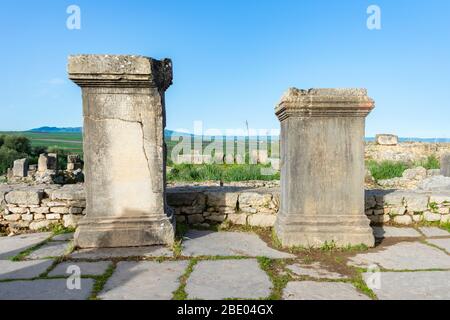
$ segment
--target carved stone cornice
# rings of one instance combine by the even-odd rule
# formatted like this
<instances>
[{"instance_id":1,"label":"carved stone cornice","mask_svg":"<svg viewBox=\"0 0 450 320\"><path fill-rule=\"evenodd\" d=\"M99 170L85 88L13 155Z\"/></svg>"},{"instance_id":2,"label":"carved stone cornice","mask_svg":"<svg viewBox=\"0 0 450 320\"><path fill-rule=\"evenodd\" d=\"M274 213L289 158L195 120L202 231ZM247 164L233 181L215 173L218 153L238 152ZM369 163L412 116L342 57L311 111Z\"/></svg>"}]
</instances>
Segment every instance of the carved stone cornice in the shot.
<instances>
[{"instance_id":1,"label":"carved stone cornice","mask_svg":"<svg viewBox=\"0 0 450 320\"><path fill-rule=\"evenodd\" d=\"M282 121L290 117L366 117L374 107L374 101L368 97L366 89L315 89L303 90L295 88L290 88L283 96L280 102L275 109L275 113L280 121Z\"/></svg>"},{"instance_id":2,"label":"carved stone cornice","mask_svg":"<svg viewBox=\"0 0 450 320\"><path fill-rule=\"evenodd\" d=\"M116 55L74 55L69 57L68 68L69 78L81 87L121 87L125 88L154 87L165 90L172 84L172 79L173 75L172 68L172 63L170 59L156 60L151 58L140 56Z\"/></svg>"}]
</instances>

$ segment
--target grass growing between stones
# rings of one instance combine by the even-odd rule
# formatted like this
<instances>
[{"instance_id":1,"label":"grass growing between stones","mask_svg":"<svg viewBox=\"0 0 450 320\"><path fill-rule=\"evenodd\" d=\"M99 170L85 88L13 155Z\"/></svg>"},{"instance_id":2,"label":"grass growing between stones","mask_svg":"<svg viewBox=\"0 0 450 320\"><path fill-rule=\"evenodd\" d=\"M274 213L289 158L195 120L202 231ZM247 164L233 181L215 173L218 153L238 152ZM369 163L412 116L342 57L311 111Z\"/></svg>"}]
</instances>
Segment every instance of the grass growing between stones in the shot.
<instances>
[{"instance_id":1,"label":"grass growing between stones","mask_svg":"<svg viewBox=\"0 0 450 320\"><path fill-rule=\"evenodd\" d=\"M193 270L195 266L198 262L199 260L196 258L194 258L189 261L189 264L184 274L179 278L180 284L178 288L173 294L172 300L187 300L188 296L185 290L186 284L189 277L193 271Z\"/></svg>"},{"instance_id":2,"label":"grass growing between stones","mask_svg":"<svg viewBox=\"0 0 450 320\"><path fill-rule=\"evenodd\" d=\"M365 270L358 269L357 271L357 275L352 279L351 279L350 283L352 283L355 288L372 299L373 300L378 300L378 298L371 288L369 288L363 278L363 272L365 272Z\"/></svg>"},{"instance_id":3,"label":"grass growing between stones","mask_svg":"<svg viewBox=\"0 0 450 320\"><path fill-rule=\"evenodd\" d=\"M33 246L26 249L15 256L10 258L10 260L16 262L24 260L28 255L37 250L46 244L51 240L51 237Z\"/></svg>"},{"instance_id":4,"label":"grass growing between stones","mask_svg":"<svg viewBox=\"0 0 450 320\"><path fill-rule=\"evenodd\" d=\"M266 299L271 300L282 300L283 291L286 286L288 282L292 280L292 277L287 273L282 274L280 270L283 270L284 264L285 266L285 261L276 259L272 259L265 257L258 257L257 260L261 269L268 275L273 285L271 295Z\"/></svg>"},{"instance_id":5,"label":"grass growing between stones","mask_svg":"<svg viewBox=\"0 0 450 320\"><path fill-rule=\"evenodd\" d=\"M113 274L116 268L116 264L117 263L113 262L112 263L107 269L103 275L99 276L92 276L93 279L95 279L91 295L89 299L90 300L98 300L98 295L103 289L105 285L108 280Z\"/></svg>"}]
</instances>

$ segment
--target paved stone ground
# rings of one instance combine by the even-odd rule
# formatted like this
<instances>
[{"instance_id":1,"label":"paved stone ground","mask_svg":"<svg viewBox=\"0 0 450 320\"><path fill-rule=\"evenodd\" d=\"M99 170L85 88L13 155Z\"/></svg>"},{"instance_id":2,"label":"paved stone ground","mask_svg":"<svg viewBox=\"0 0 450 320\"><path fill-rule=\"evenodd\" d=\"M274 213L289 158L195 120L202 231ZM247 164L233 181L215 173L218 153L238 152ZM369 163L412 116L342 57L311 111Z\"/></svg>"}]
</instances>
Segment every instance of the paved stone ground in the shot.
<instances>
[{"instance_id":1,"label":"paved stone ground","mask_svg":"<svg viewBox=\"0 0 450 320\"><path fill-rule=\"evenodd\" d=\"M0 237L0 300L11 299L230 299L300 299L304 300L329 299L351 300L372 299L450 299L450 232L434 227L406 228L394 227L374 228L374 233L381 243L377 247L366 250L343 251L311 250L306 249L289 252L276 249L256 234L244 232L218 232L191 230L185 235L181 248L173 251L169 248L156 246L135 248L90 249L71 252L73 233L53 236L49 233L40 233L9 237ZM73 288L78 271L82 276L78 287ZM273 283L279 283L287 280L285 288L277 288ZM269 230L263 238L270 239Z\"/></svg>"}]
</instances>

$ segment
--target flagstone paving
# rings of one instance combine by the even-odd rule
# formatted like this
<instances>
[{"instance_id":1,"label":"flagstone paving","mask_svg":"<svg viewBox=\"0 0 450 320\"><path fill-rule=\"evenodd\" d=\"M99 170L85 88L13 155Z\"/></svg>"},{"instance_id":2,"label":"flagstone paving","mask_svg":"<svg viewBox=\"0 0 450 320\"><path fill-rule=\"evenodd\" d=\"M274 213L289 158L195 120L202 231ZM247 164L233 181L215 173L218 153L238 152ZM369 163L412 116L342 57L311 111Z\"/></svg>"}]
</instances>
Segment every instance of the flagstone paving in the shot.
<instances>
[{"instance_id":1,"label":"flagstone paving","mask_svg":"<svg viewBox=\"0 0 450 320\"><path fill-rule=\"evenodd\" d=\"M109 266L112 265L110 261L86 262L72 261L70 262L64 262L59 264L50 272L49 272L48 276L69 276L73 273L73 269L68 267L74 266L79 268L82 276L89 275L98 276L104 274Z\"/></svg>"},{"instance_id":2,"label":"flagstone paving","mask_svg":"<svg viewBox=\"0 0 450 320\"><path fill-rule=\"evenodd\" d=\"M370 266L375 264L385 269L394 270L415 270L438 269L450 269L450 256L438 249L419 242L403 242L384 248L377 252L372 252L359 254L349 260L350 265L368 268Z\"/></svg>"},{"instance_id":3,"label":"flagstone paving","mask_svg":"<svg viewBox=\"0 0 450 320\"><path fill-rule=\"evenodd\" d=\"M421 237L421 234L416 230L412 228L402 227L404 228L398 227L384 226L382 227L373 227L374 235L377 238L393 238L397 237L406 238L416 238Z\"/></svg>"},{"instance_id":4,"label":"flagstone paving","mask_svg":"<svg viewBox=\"0 0 450 320\"><path fill-rule=\"evenodd\" d=\"M175 261L157 262L151 261L131 262L128 261L124 262L119 262L113 275L109 279L99 297L106 300L115 299L126 300L146 299L153 300L169 300L173 297L173 292L179 287L179 278L185 271L188 265L188 261Z\"/></svg>"},{"instance_id":5,"label":"flagstone paving","mask_svg":"<svg viewBox=\"0 0 450 320\"><path fill-rule=\"evenodd\" d=\"M288 283L284 291L283 296L283 300L369 300L369 297L359 292L349 283L335 282L325 282L303 281L294 281Z\"/></svg>"},{"instance_id":6,"label":"flagstone paving","mask_svg":"<svg viewBox=\"0 0 450 320\"><path fill-rule=\"evenodd\" d=\"M315 262L309 265L303 264L293 264L286 267L295 275L298 276L307 276L312 278L321 279L344 279L348 277L338 273L329 271L321 266L320 263Z\"/></svg>"},{"instance_id":7,"label":"flagstone paving","mask_svg":"<svg viewBox=\"0 0 450 320\"><path fill-rule=\"evenodd\" d=\"M21 261L15 262L7 260L0 260L0 280L11 279L27 279L37 277L44 272L52 265L53 261L51 260L43 260L25 261ZM0 284L0 292L2 287L2 284Z\"/></svg>"},{"instance_id":8,"label":"flagstone paving","mask_svg":"<svg viewBox=\"0 0 450 320\"><path fill-rule=\"evenodd\" d=\"M26 259L42 259L50 257L58 257L62 256L66 253L67 253L70 247L70 242L64 241L65 242L59 241L50 241L28 255L27 254Z\"/></svg>"},{"instance_id":9,"label":"flagstone paving","mask_svg":"<svg viewBox=\"0 0 450 320\"><path fill-rule=\"evenodd\" d=\"M69 289L67 285L66 279L42 279L44 280L24 281L17 281L2 283L0 283L0 300L85 300L89 298L93 287L94 281L93 279L81 279L79 289Z\"/></svg>"},{"instance_id":10,"label":"flagstone paving","mask_svg":"<svg viewBox=\"0 0 450 320\"><path fill-rule=\"evenodd\" d=\"M184 236L182 255L185 256L243 256L254 257L263 256L276 259L285 258L292 258L296 256L276 250L271 248L255 234L240 232L215 232L207 231L191 230Z\"/></svg>"},{"instance_id":11,"label":"flagstone paving","mask_svg":"<svg viewBox=\"0 0 450 320\"><path fill-rule=\"evenodd\" d=\"M447 231L437 227L420 227L419 230L427 237L450 237L450 233Z\"/></svg>"},{"instance_id":12,"label":"flagstone paving","mask_svg":"<svg viewBox=\"0 0 450 320\"><path fill-rule=\"evenodd\" d=\"M272 284L268 275L260 268L256 259L240 259L238 260L225 260L203 261L198 262L188 280L186 286L186 290L189 299L229 299L233 298L250 299L266 298L270 295Z\"/></svg>"},{"instance_id":13,"label":"flagstone paving","mask_svg":"<svg viewBox=\"0 0 450 320\"><path fill-rule=\"evenodd\" d=\"M428 239L427 242L436 246L440 248L445 250L446 252L450 254L450 238L446 239Z\"/></svg>"},{"instance_id":14,"label":"flagstone paving","mask_svg":"<svg viewBox=\"0 0 450 320\"><path fill-rule=\"evenodd\" d=\"M118 258L141 257L169 257L173 256L173 252L166 247L160 246L149 246L147 247L116 248L97 248L77 250L70 255L71 258L76 259L85 259L92 260L107 259Z\"/></svg>"},{"instance_id":15,"label":"flagstone paving","mask_svg":"<svg viewBox=\"0 0 450 320\"><path fill-rule=\"evenodd\" d=\"M63 261L55 265L52 258L64 255L71 247L73 234L63 234L51 237L51 233L40 233L0 238L0 299L87 299L93 297L100 299L169 299L177 298L198 299L264 299L269 297L306 300L327 299L355 300L376 298L383 299L450 299L450 233L435 227L387 227L374 227L374 233L382 243L366 251L344 252L299 251L294 254L272 248L256 234L245 232L218 232L191 230L184 236L181 251L161 246L130 248L110 248L77 250L65 256ZM363 279L372 291L362 292L355 287L358 273L355 267L364 268ZM81 288L70 290L68 285L73 284L74 266L79 267L81 272ZM283 277L288 280L284 288L275 288L273 284L284 280L272 278ZM98 283L105 280L103 287Z\"/></svg>"},{"instance_id":16,"label":"flagstone paving","mask_svg":"<svg viewBox=\"0 0 450 320\"><path fill-rule=\"evenodd\" d=\"M380 273L379 278L378 288L371 288L380 300L450 300L450 271L434 271L432 272L422 271L417 272L384 272ZM367 273L363 275L366 282L368 277L373 276L373 274Z\"/></svg>"},{"instance_id":17,"label":"flagstone paving","mask_svg":"<svg viewBox=\"0 0 450 320\"><path fill-rule=\"evenodd\" d=\"M35 233L31 234L27 234L9 237L4 237L0 238L0 260L6 260L11 258L15 256L21 252L38 244L44 241L50 237L52 233Z\"/></svg>"}]
</instances>

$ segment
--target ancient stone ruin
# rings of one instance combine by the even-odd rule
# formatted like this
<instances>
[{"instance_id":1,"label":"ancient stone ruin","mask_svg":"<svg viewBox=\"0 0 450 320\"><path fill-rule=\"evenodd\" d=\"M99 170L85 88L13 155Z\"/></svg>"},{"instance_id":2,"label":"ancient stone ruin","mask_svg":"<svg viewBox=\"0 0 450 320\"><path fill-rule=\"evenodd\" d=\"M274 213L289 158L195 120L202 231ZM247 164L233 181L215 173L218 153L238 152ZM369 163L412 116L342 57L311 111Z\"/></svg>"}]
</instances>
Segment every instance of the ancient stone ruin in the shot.
<instances>
[{"instance_id":1,"label":"ancient stone ruin","mask_svg":"<svg viewBox=\"0 0 450 320\"><path fill-rule=\"evenodd\" d=\"M160 61L140 56L92 55L69 56L68 70L70 79L82 88L84 125L83 145L84 151L86 191L86 217L80 221L75 237L76 246L85 247L109 247L140 246L158 244L171 244L174 240L174 217L166 204L165 195L165 151L163 131L165 126L165 107L164 92L172 84L172 65L169 59Z\"/></svg>"},{"instance_id":2,"label":"ancient stone ruin","mask_svg":"<svg viewBox=\"0 0 450 320\"><path fill-rule=\"evenodd\" d=\"M340 246L360 244L374 246L374 237L367 218L364 214L364 144L365 118L373 108L374 103L363 89L321 89L301 90L292 88L285 93L276 109L276 114L281 123L281 205L275 226L275 232L284 246L319 246L333 242Z\"/></svg>"}]
</instances>

